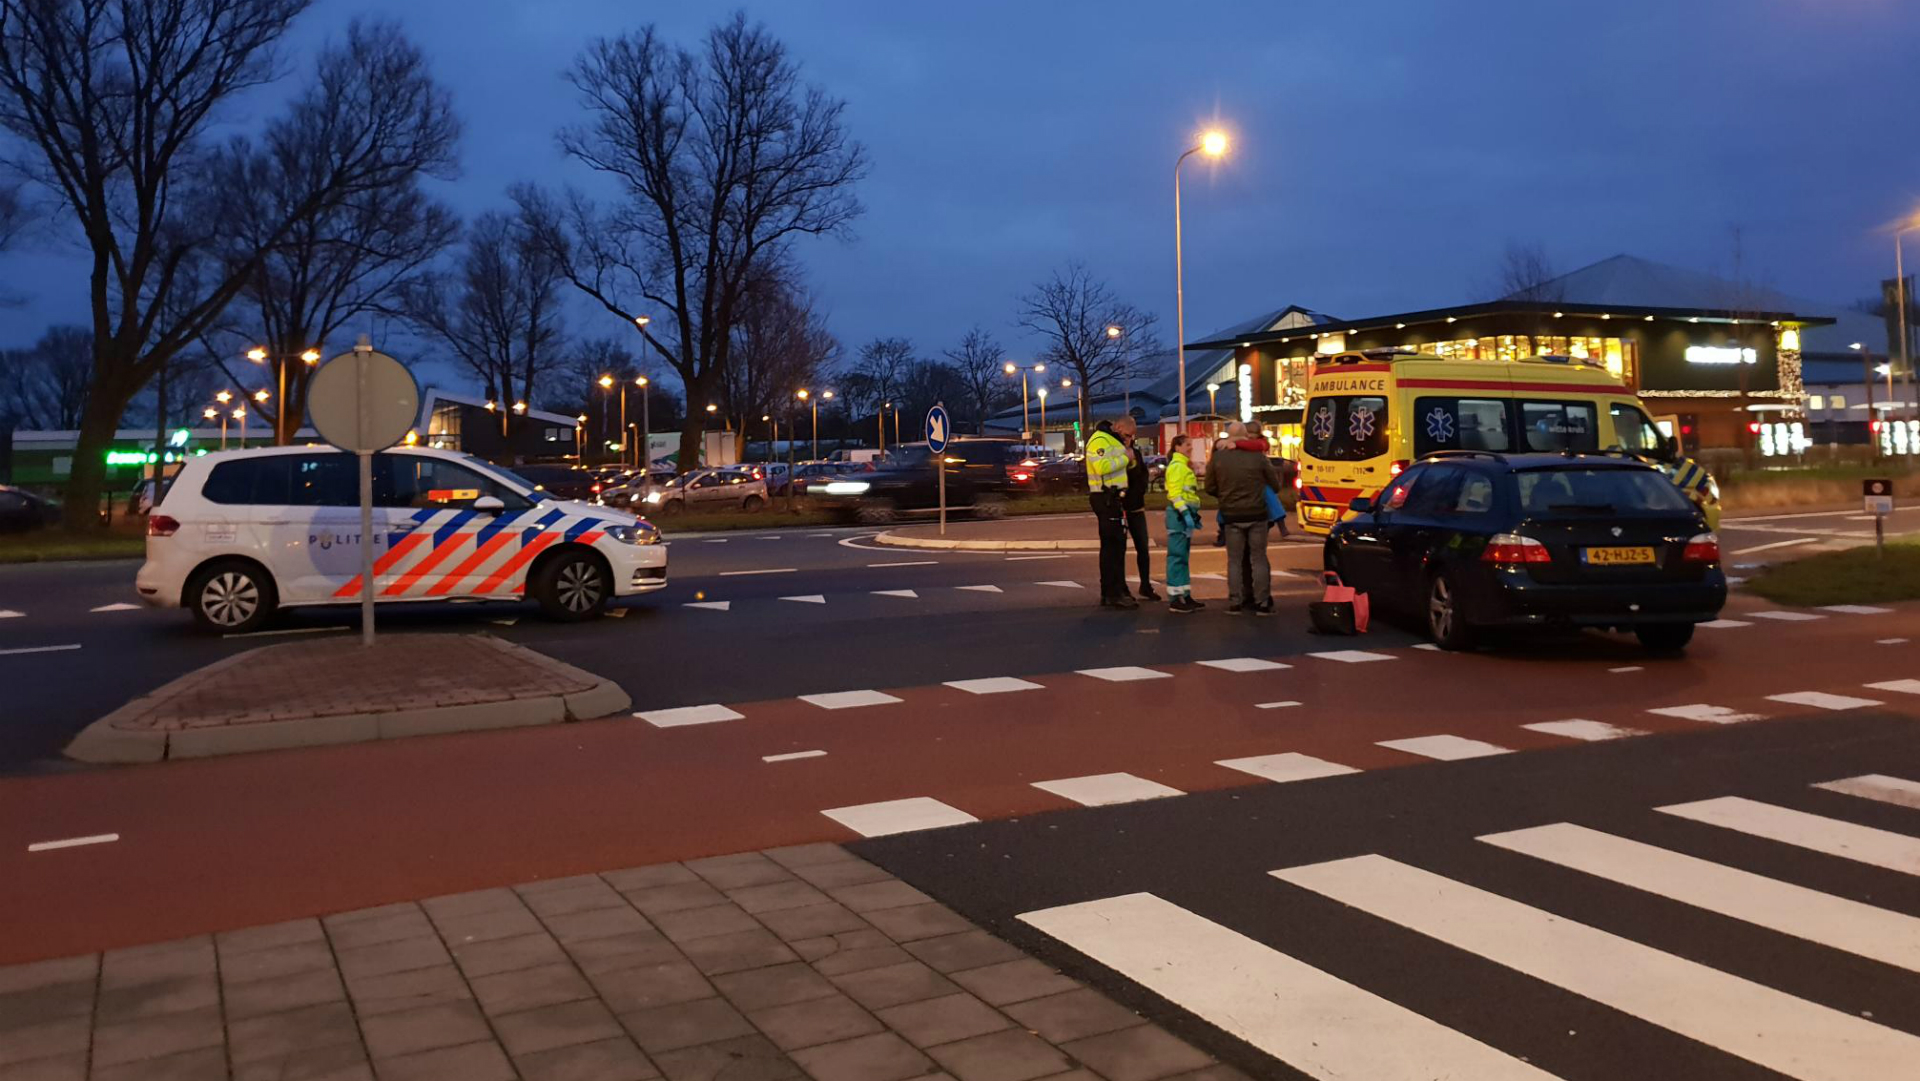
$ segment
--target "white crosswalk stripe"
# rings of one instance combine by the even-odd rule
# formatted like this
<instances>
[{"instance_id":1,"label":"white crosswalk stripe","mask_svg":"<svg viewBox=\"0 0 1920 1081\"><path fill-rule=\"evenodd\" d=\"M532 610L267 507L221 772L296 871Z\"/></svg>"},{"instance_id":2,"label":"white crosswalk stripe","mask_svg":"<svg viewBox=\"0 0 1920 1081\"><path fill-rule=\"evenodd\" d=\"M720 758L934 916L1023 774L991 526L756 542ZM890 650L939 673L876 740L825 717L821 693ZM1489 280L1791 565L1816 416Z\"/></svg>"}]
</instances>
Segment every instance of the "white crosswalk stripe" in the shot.
<instances>
[{"instance_id":1,"label":"white crosswalk stripe","mask_svg":"<svg viewBox=\"0 0 1920 1081\"><path fill-rule=\"evenodd\" d=\"M1290 665L1284 663L1257 658L1240 657L1198 661L1199 665L1224 671L1238 673L1289 669Z\"/></svg>"},{"instance_id":2,"label":"white crosswalk stripe","mask_svg":"<svg viewBox=\"0 0 1920 1081\"><path fill-rule=\"evenodd\" d=\"M743 715L723 705L710 704L648 711L636 712L634 716L654 726L663 728L724 722L742 719Z\"/></svg>"},{"instance_id":3,"label":"white crosswalk stripe","mask_svg":"<svg viewBox=\"0 0 1920 1081\"><path fill-rule=\"evenodd\" d=\"M1644 731L1591 720L1579 719L1569 719L1557 721L1532 723L1521 725L1524 729L1586 741L1602 741L1644 734Z\"/></svg>"},{"instance_id":4,"label":"white crosswalk stripe","mask_svg":"<svg viewBox=\"0 0 1920 1081\"><path fill-rule=\"evenodd\" d=\"M1442 761L1452 761L1510 753L1509 749L1483 741L1443 734L1439 735L1380 741L1376 745Z\"/></svg>"},{"instance_id":5,"label":"white crosswalk stripe","mask_svg":"<svg viewBox=\"0 0 1920 1081\"><path fill-rule=\"evenodd\" d=\"M930 797L914 797L903 799L829 809L820 813L867 838L977 822L977 817Z\"/></svg>"},{"instance_id":6,"label":"white crosswalk stripe","mask_svg":"<svg viewBox=\"0 0 1920 1081\"><path fill-rule=\"evenodd\" d=\"M1856 1081L1904 1076L1920 1061L1920 1038L1753 982L1382 856L1370 855L1273 871L1272 876L1761 1066L1804 1081Z\"/></svg>"},{"instance_id":7,"label":"white crosswalk stripe","mask_svg":"<svg viewBox=\"0 0 1920 1081\"><path fill-rule=\"evenodd\" d=\"M1876 774L1871 774L1817 784L1813 787L1916 809L1920 809L1920 782Z\"/></svg>"},{"instance_id":8,"label":"white crosswalk stripe","mask_svg":"<svg viewBox=\"0 0 1920 1081\"><path fill-rule=\"evenodd\" d=\"M1906 694L1915 694L1920 695L1920 679L1900 679L1866 684L1867 689Z\"/></svg>"},{"instance_id":9,"label":"white crosswalk stripe","mask_svg":"<svg viewBox=\"0 0 1920 1081\"><path fill-rule=\"evenodd\" d=\"M1327 1081L1433 1081L1440 1078L1480 1081L1553 1081L1552 1075L1385 999L1153 895L1140 893L1019 914L1018 919L1311 1077Z\"/></svg>"},{"instance_id":10,"label":"white crosswalk stripe","mask_svg":"<svg viewBox=\"0 0 1920 1081\"><path fill-rule=\"evenodd\" d=\"M1109 682L1129 682L1172 677L1168 673L1137 666L1118 666L1113 667L1079 670L1078 674Z\"/></svg>"},{"instance_id":11,"label":"white crosswalk stripe","mask_svg":"<svg viewBox=\"0 0 1920 1081\"><path fill-rule=\"evenodd\" d=\"M1311 657L1345 663L1362 663L1378 661L1387 661L1396 659L1392 655L1358 650L1339 650L1311 653L1307 655Z\"/></svg>"},{"instance_id":12,"label":"white crosswalk stripe","mask_svg":"<svg viewBox=\"0 0 1920 1081\"><path fill-rule=\"evenodd\" d=\"M0 609L0 619L19 618L24 618L26 613L16 610L4 609Z\"/></svg>"},{"instance_id":13,"label":"white crosswalk stripe","mask_svg":"<svg viewBox=\"0 0 1920 1081\"><path fill-rule=\"evenodd\" d=\"M1726 707L1708 704L1693 704L1680 706L1654 708L1646 711L1658 715L1716 724L1731 724L1763 719L1764 715L1755 713L1739 712Z\"/></svg>"},{"instance_id":14,"label":"white crosswalk stripe","mask_svg":"<svg viewBox=\"0 0 1920 1081\"><path fill-rule=\"evenodd\" d=\"M1277 782L1287 782L1358 773L1355 768L1294 752L1223 760L1214 764Z\"/></svg>"},{"instance_id":15,"label":"white crosswalk stripe","mask_svg":"<svg viewBox=\"0 0 1920 1081\"><path fill-rule=\"evenodd\" d=\"M1087 806L1102 806L1184 795L1183 791L1128 773L1121 772L1036 782L1031 786Z\"/></svg>"},{"instance_id":16,"label":"white crosswalk stripe","mask_svg":"<svg viewBox=\"0 0 1920 1081\"><path fill-rule=\"evenodd\" d=\"M1908 874L1920 875L1920 839L1740 797L1723 797L1657 808L1660 812Z\"/></svg>"},{"instance_id":17,"label":"white crosswalk stripe","mask_svg":"<svg viewBox=\"0 0 1920 1081\"><path fill-rule=\"evenodd\" d=\"M1791 704L1808 706L1833 711L1842 711L1880 705L1884 704L1876 700L1814 691L1807 691L1771 695L1767 696L1769 700Z\"/></svg>"},{"instance_id":18,"label":"white crosswalk stripe","mask_svg":"<svg viewBox=\"0 0 1920 1081\"><path fill-rule=\"evenodd\" d=\"M1043 689L1043 685L1026 680L1010 677L990 677L946 682L946 686L977 695L987 695Z\"/></svg>"},{"instance_id":19,"label":"white crosswalk stripe","mask_svg":"<svg viewBox=\"0 0 1920 1081\"><path fill-rule=\"evenodd\" d=\"M1749 613L1753 617L1785 622L1800 622L1816 620L1827 618L1816 613L1781 610L1765 610Z\"/></svg>"},{"instance_id":20,"label":"white crosswalk stripe","mask_svg":"<svg viewBox=\"0 0 1920 1081\"><path fill-rule=\"evenodd\" d=\"M1726 629L1750 626L1753 625L1748 621L1722 618L1700 623L1698 627L1713 629Z\"/></svg>"},{"instance_id":21,"label":"white crosswalk stripe","mask_svg":"<svg viewBox=\"0 0 1920 1081\"><path fill-rule=\"evenodd\" d=\"M1483 836L1479 840L1742 921L1912 971L1920 972L1920 919L1572 824L1558 824Z\"/></svg>"},{"instance_id":22,"label":"white crosswalk stripe","mask_svg":"<svg viewBox=\"0 0 1920 1081\"><path fill-rule=\"evenodd\" d=\"M1882 607L1851 604L1821 605L1823 611L1845 614L1860 615L1883 614L1890 613L1892 609Z\"/></svg>"}]
</instances>

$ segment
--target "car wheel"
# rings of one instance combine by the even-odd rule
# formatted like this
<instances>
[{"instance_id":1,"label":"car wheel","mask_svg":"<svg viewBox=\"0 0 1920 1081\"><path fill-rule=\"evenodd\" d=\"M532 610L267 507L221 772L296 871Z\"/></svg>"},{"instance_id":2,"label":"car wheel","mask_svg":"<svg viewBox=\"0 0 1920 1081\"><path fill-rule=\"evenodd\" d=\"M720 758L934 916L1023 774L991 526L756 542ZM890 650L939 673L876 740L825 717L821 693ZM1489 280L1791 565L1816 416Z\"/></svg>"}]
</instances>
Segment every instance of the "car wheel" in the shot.
<instances>
[{"instance_id":1,"label":"car wheel","mask_svg":"<svg viewBox=\"0 0 1920 1081\"><path fill-rule=\"evenodd\" d=\"M991 520L996 520L1005 516L1006 510L1006 497L996 494L984 494L977 497L973 509L973 513L976 518Z\"/></svg>"},{"instance_id":2,"label":"car wheel","mask_svg":"<svg viewBox=\"0 0 1920 1081\"><path fill-rule=\"evenodd\" d=\"M1644 648L1655 653L1677 653L1684 650L1694 635L1696 625L1689 623L1677 624L1659 624L1645 625L1635 628L1635 633Z\"/></svg>"},{"instance_id":3,"label":"car wheel","mask_svg":"<svg viewBox=\"0 0 1920 1081\"><path fill-rule=\"evenodd\" d=\"M260 629L273 615L277 606L277 596L270 576L256 564L237 559L213 564L199 572L187 588L186 600L200 629L223 634L244 634Z\"/></svg>"},{"instance_id":4,"label":"car wheel","mask_svg":"<svg viewBox=\"0 0 1920 1081\"><path fill-rule=\"evenodd\" d=\"M677 515L684 509L684 505L682 501L678 500L668 500L662 502L659 506L659 513L663 515Z\"/></svg>"},{"instance_id":5,"label":"car wheel","mask_svg":"<svg viewBox=\"0 0 1920 1081\"><path fill-rule=\"evenodd\" d=\"M870 525L884 525L894 523L896 516L896 511L891 501L878 500L860 505L856 513L857 519L860 523Z\"/></svg>"},{"instance_id":6,"label":"car wheel","mask_svg":"<svg viewBox=\"0 0 1920 1081\"><path fill-rule=\"evenodd\" d=\"M611 593L606 569L599 560L584 552L574 551L565 553L544 563L535 576L532 592L546 617L563 622L575 622L596 618L603 612Z\"/></svg>"},{"instance_id":7,"label":"car wheel","mask_svg":"<svg viewBox=\"0 0 1920 1081\"><path fill-rule=\"evenodd\" d=\"M742 505L742 510L749 512L757 512L763 510L766 506L766 499L757 495L751 495L744 498Z\"/></svg>"},{"instance_id":8,"label":"car wheel","mask_svg":"<svg viewBox=\"0 0 1920 1081\"><path fill-rule=\"evenodd\" d=\"M1429 580L1426 609L1428 633L1435 643L1445 650L1465 650L1472 645L1472 631L1466 619L1456 585L1449 574L1445 570L1435 573Z\"/></svg>"}]
</instances>

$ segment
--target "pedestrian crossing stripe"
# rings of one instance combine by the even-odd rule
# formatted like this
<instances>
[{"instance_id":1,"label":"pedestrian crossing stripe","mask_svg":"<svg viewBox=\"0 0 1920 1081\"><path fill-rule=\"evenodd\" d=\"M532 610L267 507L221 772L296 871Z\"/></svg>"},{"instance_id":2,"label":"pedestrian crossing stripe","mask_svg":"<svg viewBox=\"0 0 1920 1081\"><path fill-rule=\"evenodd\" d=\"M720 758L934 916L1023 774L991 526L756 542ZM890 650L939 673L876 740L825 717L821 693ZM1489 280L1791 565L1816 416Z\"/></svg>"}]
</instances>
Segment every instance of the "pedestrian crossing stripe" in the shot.
<instances>
[{"instance_id":1,"label":"pedestrian crossing stripe","mask_svg":"<svg viewBox=\"0 0 1920 1081\"><path fill-rule=\"evenodd\" d=\"M1872 774L1817 784L1813 787L1920 810L1920 784L1913 781L1876 774Z\"/></svg>"},{"instance_id":2,"label":"pedestrian crossing stripe","mask_svg":"<svg viewBox=\"0 0 1920 1081\"><path fill-rule=\"evenodd\" d=\"M1657 808L1660 812L1908 874L1920 875L1920 839L1740 797L1723 797Z\"/></svg>"}]
</instances>

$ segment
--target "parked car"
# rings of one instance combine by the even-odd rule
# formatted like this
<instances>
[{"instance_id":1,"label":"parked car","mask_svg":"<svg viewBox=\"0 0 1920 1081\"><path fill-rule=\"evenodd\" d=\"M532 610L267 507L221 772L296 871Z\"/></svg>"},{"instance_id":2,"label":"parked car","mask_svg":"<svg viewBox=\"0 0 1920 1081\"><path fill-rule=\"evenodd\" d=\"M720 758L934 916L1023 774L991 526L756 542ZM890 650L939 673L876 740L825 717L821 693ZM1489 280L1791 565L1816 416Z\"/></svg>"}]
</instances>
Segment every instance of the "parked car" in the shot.
<instances>
[{"instance_id":1,"label":"parked car","mask_svg":"<svg viewBox=\"0 0 1920 1081\"><path fill-rule=\"evenodd\" d=\"M514 473L556 498L586 502L595 498L604 485L593 471L576 466L561 464L528 464L514 467Z\"/></svg>"},{"instance_id":2,"label":"parked car","mask_svg":"<svg viewBox=\"0 0 1920 1081\"><path fill-rule=\"evenodd\" d=\"M658 468L647 474L632 473L621 483L602 489L597 498L599 504L631 511L637 514L643 513L647 507L646 497L649 492L661 489L676 478L676 473L671 469Z\"/></svg>"},{"instance_id":3,"label":"parked car","mask_svg":"<svg viewBox=\"0 0 1920 1081\"><path fill-rule=\"evenodd\" d=\"M628 514L561 499L508 471L455 452L410 447L380 453L373 458L377 601L383 602L449 599L535 600L549 617L567 622L595 618L612 598L660 590L666 585L667 552L655 527ZM146 560L135 578L138 595L151 606L188 608L202 628L225 633L256 631L281 607L359 603L362 559L358 474L354 454L310 447L281 447L219 452L188 460L148 519Z\"/></svg>"},{"instance_id":4,"label":"parked car","mask_svg":"<svg viewBox=\"0 0 1920 1081\"><path fill-rule=\"evenodd\" d=\"M753 478L749 472L725 468L697 470L647 492L644 502L649 511L665 514L702 510L732 510L759 511L768 505L766 481Z\"/></svg>"},{"instance_id":5,"label":"parked car","mask_svg":"<svg viewBox=\"0 0 1920 1081\"><path fill-rule=\"evenodd\" d=\"M814 503L850 519L868 523L886 523L903 514L921 514L937 510L939 503L939 483L933 454L924 442L889 448L885 462L873 470L839 477L817 488L811 495ZM1008 499L1019 491L1012 477L1020 461L1010 440L964 439L950 442L945 452L948 508L969 511L976 517L995 518L1003 515Z\"/></svg>"},{"instance_id":6,"label":"parked car","mask_svg":"<svg viewBox=\"0 0 1920 1081\"><path fill-rule=\"evenodd\" d=\"M1084 454L1074 453L1040 461L1034 475L1035 491L1046 494L1063 494L1087 491Z\"/></svg>"},{"instance_id":7,"label":"parked car","mask_svg":"<svg viewBox=\"0 0 1920 1081\"><path fill-rule=\"evenodd\" d=\"M1374 605L1419 614L1433 640L1445 649L1468 648L1482 631L1500 627L1594 627L1632 630L1649 650L1678 651L1688 644L1698 623L1716 619L1728 592L1717 539L1700 511L1657 469L1630 457L1599 455L1502 455L1489 452L1450 452L1420 460L1382 490L1377 501L1363 497L1351 501L1352 516L1331 529L1324 548L1324 567L1372 597Z\"/></svg>"},{"instance_id":8,"label":"parked car","mask_svg":"<svg viewBox=\"0 0 1920 1081\"><path fill-rule=\"evenodd\" d=\"M59 503L16 487L0 485L0 532L22 532L44 528L57 524L61 515Z\"/></svg>"}]
</instances>

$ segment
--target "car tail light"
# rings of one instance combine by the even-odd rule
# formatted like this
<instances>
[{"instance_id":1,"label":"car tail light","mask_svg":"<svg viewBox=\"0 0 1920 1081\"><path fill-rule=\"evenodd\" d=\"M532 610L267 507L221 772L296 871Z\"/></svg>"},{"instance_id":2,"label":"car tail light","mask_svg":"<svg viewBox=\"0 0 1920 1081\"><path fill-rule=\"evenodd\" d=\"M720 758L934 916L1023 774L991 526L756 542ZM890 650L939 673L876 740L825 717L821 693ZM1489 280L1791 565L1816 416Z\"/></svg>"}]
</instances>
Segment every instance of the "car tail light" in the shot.
<instances>
[{"instance_id":1,"label":"car tail light","mask_svg":"<svg viewBox=\"0 0 1920 1081\"><path fill-rule=\"evenodd\" d=\"M1031 474L1027 472L1017 472L1012 475L1012 479L1019 482L1024 482L1031 479Z\"/></svg>"},{"instance_id":2,"label":"car tail light","mask_svg":"<svg viewBox=\"0 0 1920 1081\"><path fill-rule=\"evenodd\" d=\"M1720 549L1717 535L1713 533L1701 533L1689 539L1683 551L1683 561L1693 563L1717 563L1720 559Z\"/></svg>"},{"instance_id":3,"label":"car tail light","mask_svg":"<svg viewBox=\"0 0 1920 1081\"><path fill-rule=\"evenodd\" d=\"M1293 485L1297 491L1303 489L1304 485L1303 475L1296 473L1293 480Z\"/></svg>"},{"instance_id":4,"label":"car tail light","mask_svg":"<svg viewBox=\"0 0 1920 1081\"><path fill-rule=\"evenodd\" d=\"M178 531L180 523L168 515L154 514L149 516L147 524L147 535L151 537L168 537L173 535Z\"/></svg>"},{"instance_id":5,"label":"car tail light","mask_svg":"<svg viewBox=\"0 0 1920 1081\"><path fill-rule=\"evenodd\" d=\"M1390 467L1390 476L1399 476L1411 463L1405 460L1400 460L1392 463Z\"/></svg>"},{"instance_id":6,"label":"car tail light","mask_svg":"<svg viewBox=\"0 0 1920 1081\"><path fill-rule=\"evenodd\" d=\"M1553 562L1551 554L1544 544L1533 538L1511 534L1497 534L1490 539L1482 557L1482 561L1497 564L1544 564Z\"/></svg>"},{"instance_id":7,"label":"car tail light","mask_svg":"<svg viewBox=\"0 0 1920 1081\"><path fill-rule=\"evenodd\" d=\"M596 482L592 485L591 490L593 493L597 494L601 492L603 488L602 484Z\"/></svg>"}]
</instances>

